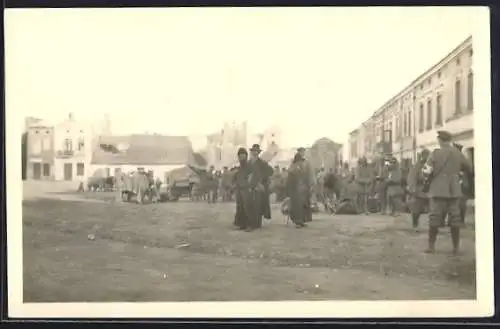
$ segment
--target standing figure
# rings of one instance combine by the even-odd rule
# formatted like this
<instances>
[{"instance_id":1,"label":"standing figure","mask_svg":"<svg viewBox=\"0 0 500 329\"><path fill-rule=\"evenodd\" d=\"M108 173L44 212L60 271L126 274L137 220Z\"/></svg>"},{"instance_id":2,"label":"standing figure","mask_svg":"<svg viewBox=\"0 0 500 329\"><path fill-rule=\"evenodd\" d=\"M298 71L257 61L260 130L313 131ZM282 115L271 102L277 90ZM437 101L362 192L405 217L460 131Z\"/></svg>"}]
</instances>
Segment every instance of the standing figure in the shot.
<instances>
[{"instance_id":1,"label":"standing figure","mask_svg":"<svg viewBox=\"0 0 500 329\"><path fill-rule=\"evenodd\" d=\"M316 198L317 202L321 203L324 205L326 204L325 193L324 185L326 174L324 167L321 167L319 171L316 176L315 189ZM326 205L325 208L326 210Z\"/></svg>"},{"instance_id":2,"label":"standing figure","mask_svg":"<svg viewBox=\"0 0 500 329\"><path fill-rule=\"evenodd\" d=\"M273 173L273 168L266 162L259 158L261 151L259 144L254 144L250 150L249 170L251 171L249 179L250 186L250 190L252 197L253 206L248 229L251 230L262 227L262 218L271 219L270 200L270 193L269 189L270 179Z\"/></svg>"},{"instance_id":3,"label":"standing figure","mask_svg":"<svg viewBox=\"0 0 500 329\"><path fill-rule=\"evenodd\" d=\"M390 161L390 164L388 168L387 193L388 198L391 209L391 216L395 216L399 215L402 210L402 200L404 193L404 191L401 185L402 181L402 172L397 159L393 157Z\"/></svg>"},{"instance_id":4,"label":"standing figure","mask_svg":"<svg viewBox=\"0 0 500 329\"><path fill-rule=\"evenodd\" d=\"M460 230L462 223L459 204L462 197L462 189L460 185L460 174L463 169L469 173L473 172L472 164L467 160L463 154L450 144L452 137L451 133L444 131L438 131L438 136L439 148L434 150L431 154L423 170L426 177L426 185L429 191L430 202L428 247L426 252L431 253L435 252L435 245L440 227L444 227L447 214L448 216L448 226L450 226L453 249L453 253L457 254L459 250L460 238Z\"/></svg>"},{"instance_id":5,"label":"standing figure","mask_svg":"<svg viewBox=\"0 0 500 329\"><path fill-rule=\"evenodd\" d=\"M237 153L239 163L239 167L236 170L232 178L235 186L236 206L236 212L234 221L234 225L241 230L246 230L249 226L249 220L253 210L252 197L250 190L250 184L249 177L251 173L248 163L248 151L244 148L240 148Z\"/></svg>"},{"instance_id":6,"label":"standing figure","mask_svg":"<svg viewBox=\"0 0 500 329\"><path fill-rule=\"evenodd\" d=\"M378 174L376 178L376 186L375 191L378 196L379 201L380 205L380 211L382 215L385 215L387 210L388 200L387 189L388 191L389 163L385 158L381 158L378 164L378 168L377 170Z\"/></svg>"},{"instance_id":7,"label":"standing figure","mask_svg":"<svg viewBox=\"0 0 500 329\"><path fill-rule=\"evenodd\" d=\"M422 170L426 163L430 154L430 151L424 148L419 155L419 159L409 172L407 181L408 183L408 190L410 198L410 208L412 219L412 225L415 230L417 230L419 225L419 219L421 215L425 212L428 207L429 200L427 194L423 190L423 186L424 178Z\"/></svg>"},{"instance_id":8,"label":"standing figure","mask_svg":"<svg viewBox=\"0 0 500 329\"><path fill-rule=\"evenodd\" d=\"M218 182L215 171L214 166L212 165L207 173L207 177L206 181L207 185L207 202L210 203L215 203L217 199Z\"/></svg>"},{"instance_id":9,"label":"standing figure","mask_svg":"<svg viewBox=\"0 0 500 329\"><path fill-rule=\"evenodd\" d=\"M287 195L290 201L290 206L289 210L290 218L293 221L297 228L305 227L312 216L311 199L311 195L313 191L314 183L312 179L310 169L304 157L299 153L297 153L294 158L292 163L288 171L287 184Z\"/></svg>"},{"instance_id":10,"label":"standing figure","mask_svg":"<svg viewBox=\"0 0 500 329\"><path fill-rule=\"evenodd\" d=\"M467 202L469 198L471 189L470 183L471 181L467 172L463 170L460 173L460 177L459 181L461 186L462 193L462 197L460 199L459 205L462 224L465 224L465 220L467 207ZM455 148L456 147L458 151L462 153L463 146L460 144L454 143Z\"/></svg>"},{"instance_id":11,"label":"standing figure","mask_svg":"<svg viewBox=\"0 0 500 329\"><path fill-rule=\"evenodd\" d=\"M369 214L368 209L368 198L371 193L371 189L373 178L373 171L368 165L366 158L363 157L358 160L358 167L356 168L355 179L358 189L358 195L357 199L358 205L358 209L366 214Z\"/></svg>"}]
</instances>

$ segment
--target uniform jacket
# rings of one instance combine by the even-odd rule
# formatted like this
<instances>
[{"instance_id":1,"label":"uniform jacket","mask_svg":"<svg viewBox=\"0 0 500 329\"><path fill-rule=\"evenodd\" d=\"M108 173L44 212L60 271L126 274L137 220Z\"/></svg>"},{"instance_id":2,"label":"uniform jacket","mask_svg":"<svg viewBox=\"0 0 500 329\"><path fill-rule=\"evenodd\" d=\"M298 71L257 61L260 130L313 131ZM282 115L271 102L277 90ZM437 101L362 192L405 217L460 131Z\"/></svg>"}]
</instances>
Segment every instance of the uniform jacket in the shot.
<instances>
[{"instance_id":1,"label":"uniform jacket","mask_svg":"<svg viewBox=\"0 0 500 329\"><path fill-rule=\"evenodd\" d=\"M436 149L432 152L426 164L427 167L434 172L434 176L430 185L429 193L429 197L458 198L462 197L462 188L460 182L460 172L463 170L472 174L473 170L472 165L466 157L453 146L444 146L444 147Z\"/></svg>"},{"instance_id":2,"label":"uniform jacket","mask_svg":"<svg viewBox=\"0 0 500 329\"><path fill-rule=\"evenodd\" d=\"M371 167L367 166L358 166L356 169L355 175L356 183L358 184L367 185L373 182L373 171Z\"/></svg>"},{"instance_id":3,"label":"uniform jacket","mask_svg":"<svg viewBox=\"0 0 500 329\"><path fill-rule=\"evenodd\" d=\"M403 189L401 185L402 179L402 172L398 165L389 168L387 183L387 194L390 196L396 196L401 195L404 193Z\"/></svg>"},{"instance_id":4,"label":"uniform jacket","mask_svg":"<svg viewBox=\"0 0 500 329\"><path fill-rule=\"evenodd\" d=\"M412 196L420 198L427 198L427 193L422 192L424 177L422 170L425 164L419 160L410 170L407 181L408 185L408 189Z\"/></svg>"}]
</instances>

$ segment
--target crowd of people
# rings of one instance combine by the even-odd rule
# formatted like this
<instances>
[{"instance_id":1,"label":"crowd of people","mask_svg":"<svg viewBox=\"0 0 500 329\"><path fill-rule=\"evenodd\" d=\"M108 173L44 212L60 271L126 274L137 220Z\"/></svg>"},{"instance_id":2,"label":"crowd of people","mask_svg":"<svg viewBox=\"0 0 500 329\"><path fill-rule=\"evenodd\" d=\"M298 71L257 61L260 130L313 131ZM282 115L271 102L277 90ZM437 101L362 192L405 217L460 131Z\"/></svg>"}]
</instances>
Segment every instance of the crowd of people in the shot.
<instances>
[{"instance_id":1,"label":"crowd of people","mask_svg":"<svg viewBox=\"0 0 500 329\"><path fill-rule=\"evenodd\" d=\"M419 229L420 218L427 213L429 218L429 237L428 252L434 252L439 228L450 226L454 254L459 251L460 228L464 226L467 203L467 199L473 195L473 165L463 154L461 145L452 142L452 135L446 131L439 131L437 138L440 146L431 152L425 148L421 151L415 164L410 167L402 167L394 156L388 155L372 162L367 161L363 156L354 169L345 164L338 168L321 168L314 170L305 156L305 149L300 147L288 168L270 167L269 164L259 158L260 146L256 144L248 151L244 148L238 150L239 167L231 169L234 173L231 181L234 186L234 195L236 199L236 211L234 225L240 230L251 231L262 227L262 218L271 219L270 202L270 195L275 193L277 202L281 202L281 211L299 228L306 227L312 219L312 215L322 205L325 211L334 214L364 214L375 213L386 214L398 217L404 212L410 212L412 225L415 230Z\"/></svg>"}]
</instances>

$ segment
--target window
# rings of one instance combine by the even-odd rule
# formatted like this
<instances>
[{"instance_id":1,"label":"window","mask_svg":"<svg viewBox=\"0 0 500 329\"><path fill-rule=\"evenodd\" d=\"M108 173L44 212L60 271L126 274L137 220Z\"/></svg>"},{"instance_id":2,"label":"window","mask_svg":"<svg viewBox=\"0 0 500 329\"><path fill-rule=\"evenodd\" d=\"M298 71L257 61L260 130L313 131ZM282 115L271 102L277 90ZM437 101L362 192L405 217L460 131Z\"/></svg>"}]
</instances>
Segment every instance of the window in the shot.
<instances>
[{"instance_id":1,"label":"window","mask_svg":"<svg viewBox=\"0 0 500 329\"><path fill-rule=\"evenodd\" d=\"M105 168L106 177L109 177L110 175L110 168ZM138 168L138 172L140 169L144 169L142 168Z\"/></svg>"},{"instance_id":2,"label":"window","mask_svg":"<svg viewBox=\"0 0 500 329\"><path fill-rule=\"evenodd\" d=\"M84 172L85 168L84 163L77 163L77 176L84 176Z\"/></svg>"},{"instance_id":3,"label":"window","mask_svg":"<svg viewBox=\"0 0 500 329\"><path fill-rule=\"evenodd\" d=\"M437 76L439 78L441 78L441 71L438 71Z\"/></svg>"},{"instance_id":4,"label":"window","mask_svg":"<svg viewBox=\"0 0 500 329\"><path fill-rule=\"evenodd\" d=\"M80 137L78 141L78 151L80 151L84 150L85 144L84 138L82 137Z\"/></svg>"},{"instance_id":5,"label":"window","mask_svg":"<svg viewBox=\"0 0 500 329\"><path fill-rule=\"evenodd\" d=\"M456 115L461 113L461 84L460 80L456 80L455 85L455 113Z\"/></svg>"},{"instance_id":6,"label":"window","mask_svg":"<svg viewBox=\"0 0 500 329\"><path fill-rule=\"evenodd\" d=\"M412 136L413 129L412 124L412 113L410 110L408 113L408 135L411 136Z\"/></svg>"},{"instance_id":7,"label":"window","mask_svg":"<svg viewBox=\"0 0 500 329\"><path fill-rule=\"evenodd\" d=\"M467 109L472 111L473 109L473 73L471 70L468 75L467 82L468 93L467 100Z\"/></svg>"},{"instance_id":8,"label":"window","mask_svg":"<svg viewBox=\"0 0 500 329\"><path fill-rule=\"evenodd\" d=\"M427 119L426 130L428 130L432 129L432 102L430 98L427 102Z\"/></svg>"},{"instance_id":9,"label":"window","mask_svg":"<svg viewBox=\"0 0 500 329\"><path fill-rule=\"evenodd\" d=\"M50 176L50 164L48 163L44 163L43 166L43 176L46 176L44 177Z\"/></svg>"},{"instance_id":10,"label":"window","mask_svg":"<svg viewBox=\"0 0 500 329\"><path fill-rule=\"evenodd\" d=\"M424 105L421 103L419 107L419 132L423 132L424 130Z\"/></svg>"},{"instance_id":11,"label":"window","mask_svg":"<svg viewBox=\"0 0 500 329\"><path fill-rule=\"evenodd\" d=\"M443 122L442 113L442 97L439 93L436 98L436 118L435 125L437 126L441 126Z\"/></svg>"},{"instance_id":12,"label":"window","mask_svg":"<svg viewBox=\"0 0 500 329\"><path fill-rule=\"evenodd\" d=\"M64 152L72 152L73 150L73 143L71 139L67 138L64 140L64 144L63 148Z\"/></svg>"},{"instance_id":13,"label":"window","mask_svg":"<svg viewBox=\"0 0 500 329\"><path fill-rule=\"evenodd\" d=\"M457 58L456 61L456 65L459 66L461 62L460 63L460 58Z\"/></svg>"}]
</instances>

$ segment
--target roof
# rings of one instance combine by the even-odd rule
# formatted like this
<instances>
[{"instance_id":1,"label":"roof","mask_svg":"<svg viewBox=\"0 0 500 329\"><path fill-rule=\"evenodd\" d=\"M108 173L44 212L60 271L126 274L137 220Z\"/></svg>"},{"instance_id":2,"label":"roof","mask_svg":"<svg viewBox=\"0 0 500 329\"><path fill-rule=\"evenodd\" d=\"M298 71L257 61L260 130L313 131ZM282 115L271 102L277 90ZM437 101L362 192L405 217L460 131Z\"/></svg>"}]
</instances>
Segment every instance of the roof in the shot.
<instances>
[{"instance_id":1,"label":"roof","mask_svg":"<svg viewBox=\"0 0 500 329\"><path fill-rule=\"evenodd\" d=\"M187 164L191 162L193 153L191 143L187 137L183 136L146 135L115 136L104 136L100 138L93 152L92 164L99 164L116 165L123 164L146 165L160 165Z\"/></svg>"}]
</instances>

